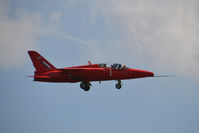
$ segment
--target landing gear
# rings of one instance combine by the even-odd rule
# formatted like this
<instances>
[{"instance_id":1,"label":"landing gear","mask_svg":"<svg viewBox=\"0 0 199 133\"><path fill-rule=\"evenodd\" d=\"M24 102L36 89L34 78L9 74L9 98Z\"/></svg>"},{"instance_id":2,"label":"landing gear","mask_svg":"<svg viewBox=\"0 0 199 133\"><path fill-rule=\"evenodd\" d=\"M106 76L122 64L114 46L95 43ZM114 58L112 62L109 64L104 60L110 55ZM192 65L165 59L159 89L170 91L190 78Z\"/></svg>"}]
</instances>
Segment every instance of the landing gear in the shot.
<instances>
[{"instance_id":1,"label":"landing gear","mask_svg":"<svg viewBox=\"0 0 199 133\"><path fill-rule=\"evenodd\" d=\"M81 88L85 91L89 91L90 89L91 84L88 82L83 82L80 84L80 88Z\"/></svg>"},{"instance_id":2,"label":"landing gear","mask_svg":"<svg viewBox=\"0 0 199 133\"><path fill-rule=\"evenodd\" d=\"M121 89L122 85L121 86L121 81L119 79L118 82L115 86L117 89Z\"/></svg>"},{"instance_id":3,"label":"landing gear","mask_svg":"<svg viewBox=\"0 0 199 133\"><path fill-rule=\"evenodd\" d=\"M118 89L122 89L120 88L122 87L120 83L118 83L114 86Z\"/></svg>"}]
</instances>

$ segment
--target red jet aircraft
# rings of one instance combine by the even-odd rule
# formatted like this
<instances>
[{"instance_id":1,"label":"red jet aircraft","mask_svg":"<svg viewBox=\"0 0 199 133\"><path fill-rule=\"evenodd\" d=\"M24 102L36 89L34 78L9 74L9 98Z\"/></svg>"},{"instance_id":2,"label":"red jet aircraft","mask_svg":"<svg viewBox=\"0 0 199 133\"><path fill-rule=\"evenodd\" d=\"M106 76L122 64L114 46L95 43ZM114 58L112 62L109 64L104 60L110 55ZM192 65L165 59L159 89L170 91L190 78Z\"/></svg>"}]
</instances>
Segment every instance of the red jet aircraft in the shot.
<instances>
[{"instance_id":1,"label":"red jet aircraft","mask_svg":"<svg viewBox=\"0 0 199 133\"><path fill-rule=\"evenodd\" d=\"M28 53L31 59L36 70L34 73L34 76L28 76L34 78L34 81L49 82L71 82L69 83L81 82L80 86L83 90L88 91L90 90L91 83L89 82L93 81L97 81L101 82L102 81L112 80L116 80L119 82L114 86L118 89L122 88L121 81L121 80L150 77L154 77L154 73L152 72L141 70L126 67L126 65L123 65L115 63L109 66L106 64L91 64L90 60L88 65L78 66L63 68L57 68L54 66L38 53L39 52L33 51L28 51Z\"/></svg>"}]
</instances>

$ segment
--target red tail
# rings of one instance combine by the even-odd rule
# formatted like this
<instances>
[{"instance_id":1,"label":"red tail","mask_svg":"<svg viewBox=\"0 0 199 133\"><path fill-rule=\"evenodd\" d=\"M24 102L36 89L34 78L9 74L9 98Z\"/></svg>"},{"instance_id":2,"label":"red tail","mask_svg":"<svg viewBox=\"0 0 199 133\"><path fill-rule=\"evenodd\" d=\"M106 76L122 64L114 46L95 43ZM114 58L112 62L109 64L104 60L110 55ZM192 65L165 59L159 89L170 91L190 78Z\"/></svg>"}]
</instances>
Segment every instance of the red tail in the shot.
<instances>
[{"instance_id":1,"label":"red tail","mask_svg":"<svg viewBox=\"0 0 199 133\"><path fill-rule=\"evenodd\" d=\"M56 67L54 67L54 66L43 57L37 52L35 51L28 51L28 53L30 57L37 72L43 72Z\"/></svg>"}]
</instances>

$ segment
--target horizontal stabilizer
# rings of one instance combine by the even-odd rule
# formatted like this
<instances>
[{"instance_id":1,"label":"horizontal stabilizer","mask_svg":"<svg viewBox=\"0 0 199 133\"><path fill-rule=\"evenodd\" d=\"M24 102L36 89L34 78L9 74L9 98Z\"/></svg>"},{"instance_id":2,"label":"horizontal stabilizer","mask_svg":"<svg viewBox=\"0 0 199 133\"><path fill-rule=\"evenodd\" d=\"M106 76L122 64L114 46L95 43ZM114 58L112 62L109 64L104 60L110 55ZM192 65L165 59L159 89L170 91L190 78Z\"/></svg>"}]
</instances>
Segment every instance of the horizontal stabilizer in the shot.
<instances>
[{"instance_id":1,"label":"horizontal stabilizer","mask_svg":"<svg viewBox=\"0 0 199 133\"><path fill-rule=\"evenodd\" d=\"M27 77L40 78L51 78L48 76L27 76Z\"/></svg>"}]
</instances>

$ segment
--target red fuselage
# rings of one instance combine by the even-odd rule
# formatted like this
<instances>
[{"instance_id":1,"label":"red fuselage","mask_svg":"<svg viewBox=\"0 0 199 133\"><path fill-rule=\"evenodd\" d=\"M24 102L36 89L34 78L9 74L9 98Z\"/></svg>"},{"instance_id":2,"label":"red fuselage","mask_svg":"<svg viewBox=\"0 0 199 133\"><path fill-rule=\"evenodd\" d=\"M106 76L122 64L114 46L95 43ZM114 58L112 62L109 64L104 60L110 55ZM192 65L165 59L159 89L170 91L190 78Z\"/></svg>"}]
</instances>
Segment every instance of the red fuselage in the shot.
<instances>
[{"instance_id":1,"label":"red fuselage","mask_svg":"<svg viewBox=\"0 0 199 133\"><path fill-rule=\"evenodd\" d=\"M132 79L136 78L153 77L154 75L154 73L152 72L135 69L129 68L123 68L119 69L107 67L99 67L99 65L97 64L93 64L91 65L87 65L81 66L71 67L60 69L53 69L43 72L37 72L36 70L34 79L35 81L52 82L72 82L70 83L79 82L84 82L97 81L116 80Z\"/></svg>"}]
</instances>

